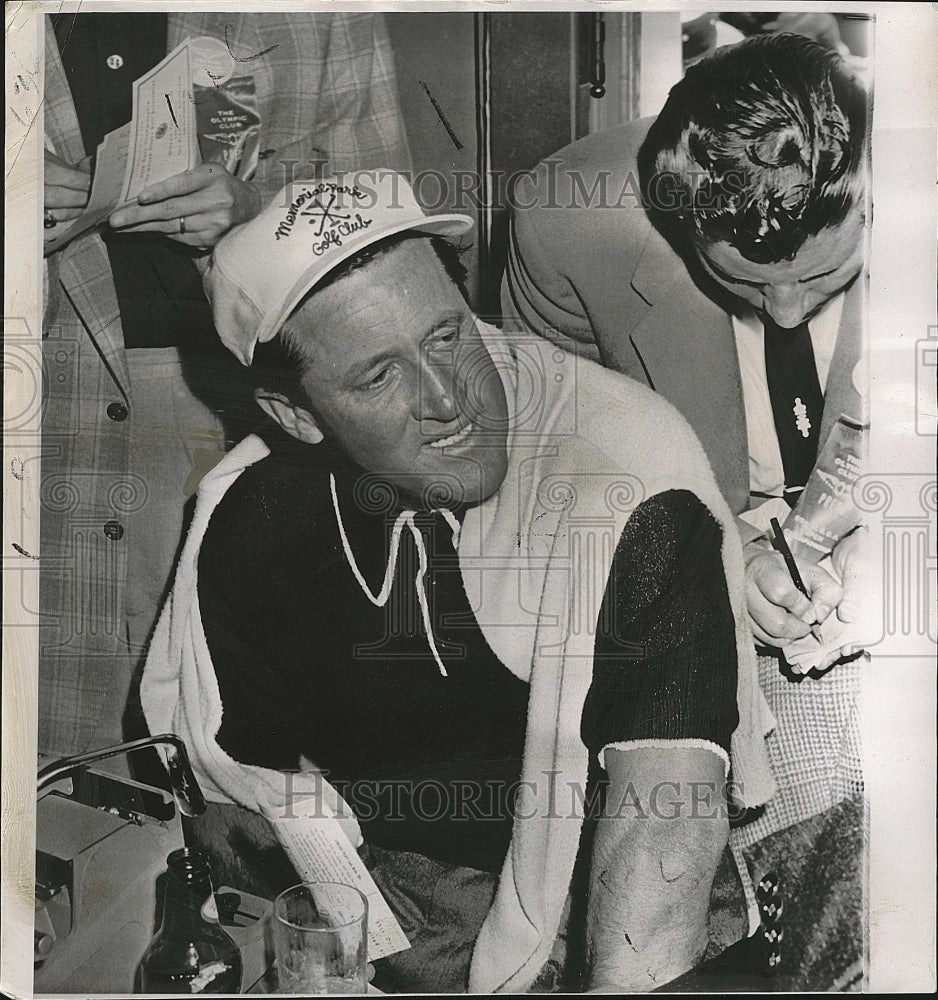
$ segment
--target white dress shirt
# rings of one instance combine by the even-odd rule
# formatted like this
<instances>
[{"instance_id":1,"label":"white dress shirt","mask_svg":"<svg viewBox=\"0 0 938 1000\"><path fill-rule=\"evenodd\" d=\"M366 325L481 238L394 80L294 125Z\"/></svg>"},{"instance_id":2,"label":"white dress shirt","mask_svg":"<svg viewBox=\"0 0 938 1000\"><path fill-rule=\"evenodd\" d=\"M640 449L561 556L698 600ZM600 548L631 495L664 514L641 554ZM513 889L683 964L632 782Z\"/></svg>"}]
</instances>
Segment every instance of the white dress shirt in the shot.
<instances>
[{"instance_id":1,"label":"white dress shirt","mask_svg":"<svg viewBox=\"0 0 938 1000\"><path fill-rule=\"evenodd\" d=\"M741 313L732 317L740 368L747 427L750 480L750 492L782 497L785 484L783 465L766 377L762 322L751 308L744 304ZM824 393L839 328L845 293L840 293L828 302L825 307L808 323L820 387Z\"/></svg>"}]
</instances>

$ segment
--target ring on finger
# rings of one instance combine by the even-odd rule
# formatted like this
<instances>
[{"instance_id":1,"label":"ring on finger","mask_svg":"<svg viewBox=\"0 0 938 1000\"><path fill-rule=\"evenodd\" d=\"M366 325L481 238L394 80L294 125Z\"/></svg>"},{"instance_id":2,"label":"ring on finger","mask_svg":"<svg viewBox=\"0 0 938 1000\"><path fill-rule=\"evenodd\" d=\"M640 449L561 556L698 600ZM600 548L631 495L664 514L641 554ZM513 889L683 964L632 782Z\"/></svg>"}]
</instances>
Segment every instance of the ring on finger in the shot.
<instances>
[{"instance_id":1,"label":"ring on finger","mask_svg":"<svg viewBox=\"0 0 938 1000\"><path fill-rule=\"evenodd\" d=\"M44 219L43 224L44 228L49 229L53 228L57 226L57 221L51 211L44 211Z\"/></svg>"},{"instance_id":2,"label":"ring on finger","mask_svg":"<svg viewBox=\"0 0 938 1000\"><path fill-rule=\"evenodd\" d=\"M178 231L180 235L186 234L187 230L185 217L180 217L179 222L179 227Z\"/></svg>"}]
</instances>

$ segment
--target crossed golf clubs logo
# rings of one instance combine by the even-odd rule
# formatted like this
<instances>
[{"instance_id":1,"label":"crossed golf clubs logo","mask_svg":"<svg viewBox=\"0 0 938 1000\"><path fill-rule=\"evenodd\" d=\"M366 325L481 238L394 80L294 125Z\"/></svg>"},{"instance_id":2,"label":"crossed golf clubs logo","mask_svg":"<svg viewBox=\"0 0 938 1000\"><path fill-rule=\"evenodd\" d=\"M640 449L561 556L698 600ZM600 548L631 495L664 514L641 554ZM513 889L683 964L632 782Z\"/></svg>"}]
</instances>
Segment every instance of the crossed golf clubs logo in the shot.
<instances>
[{"instance_id":1,"label":"crossed golf clubs logo","mask_svg":"<svg viewBox=\"0 0 938 1000\"><path fill-rule=\"evenodd\" d=\"M323 205L318 197L313 200L308 207L304 208L299 214L310 217L310 225L314 224L318 218L319 226L316 234L317 238L322 235L327 221L332 229L341 222L350 219L350 214L342 214L332 209L336 198L336 191L331 191L327 205Z\"/></svg>"}]
</instances>

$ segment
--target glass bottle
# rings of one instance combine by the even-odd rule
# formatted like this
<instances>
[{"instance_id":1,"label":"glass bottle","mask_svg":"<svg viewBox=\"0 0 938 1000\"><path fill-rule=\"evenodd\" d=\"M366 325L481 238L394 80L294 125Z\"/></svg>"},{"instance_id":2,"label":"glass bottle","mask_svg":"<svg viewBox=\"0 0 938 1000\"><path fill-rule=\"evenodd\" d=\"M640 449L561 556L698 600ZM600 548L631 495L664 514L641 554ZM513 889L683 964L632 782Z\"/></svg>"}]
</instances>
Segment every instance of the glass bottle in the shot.
<instances>
[{"instance_id":1,"label":"glass bottle","mask_svg":"<svg viewBox=\"0 0 938 1000\"><path fill-rule=\"evenodd\" d=\"M142 959L138 982L139 992L153 994L240 993L243 966L237 945L219 924L210 870L206 857L195 849L183 848L169 854L165 888L165 901L161 926Z\"/></svg>"}]
</instances>

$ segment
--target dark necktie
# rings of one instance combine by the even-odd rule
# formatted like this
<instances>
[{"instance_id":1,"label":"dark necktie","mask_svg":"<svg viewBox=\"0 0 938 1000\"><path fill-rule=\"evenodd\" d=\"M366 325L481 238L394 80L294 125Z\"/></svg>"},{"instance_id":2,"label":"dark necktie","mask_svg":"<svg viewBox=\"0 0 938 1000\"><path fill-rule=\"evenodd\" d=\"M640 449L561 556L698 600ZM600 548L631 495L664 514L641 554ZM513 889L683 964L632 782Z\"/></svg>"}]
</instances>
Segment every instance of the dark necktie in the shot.
<instances>
[{"instance_id":1,"label":"dark necktie","mask_svg":"<svg viewBox=\"0 0 938 1000\"><path fill-rule=\"evenodd\" d=\"M810 333L806 322L793 329L780 328L767 314L764 319L764 343L766 375L783 465L787 500L794 505L816 462L824 400L818 379Z\"/></svg>"}]
</instances>

